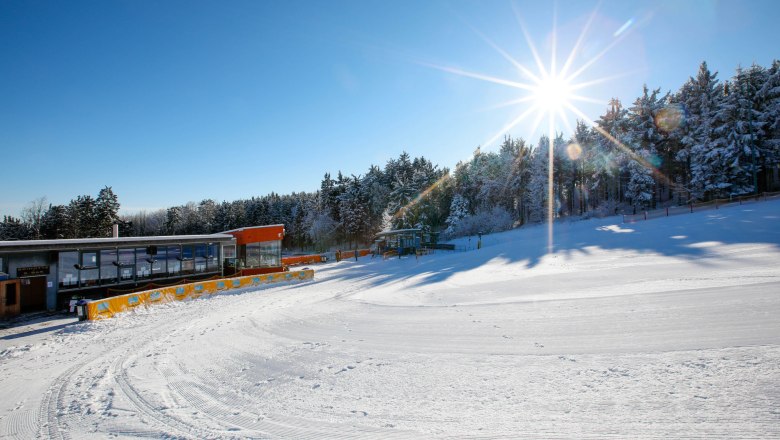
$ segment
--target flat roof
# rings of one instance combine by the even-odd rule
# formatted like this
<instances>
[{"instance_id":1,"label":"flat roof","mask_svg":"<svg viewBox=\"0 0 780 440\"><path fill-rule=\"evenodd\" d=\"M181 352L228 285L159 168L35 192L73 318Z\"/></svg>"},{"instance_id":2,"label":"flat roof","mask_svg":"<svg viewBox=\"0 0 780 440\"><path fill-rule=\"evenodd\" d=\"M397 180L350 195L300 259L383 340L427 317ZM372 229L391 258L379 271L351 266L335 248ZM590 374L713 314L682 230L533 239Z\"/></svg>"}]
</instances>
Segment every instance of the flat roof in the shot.
<instances>
[{"instance_id":1,"label":"flat roof","mask_svg":"<svg viewBox=\"0 0 780 440\"><path fill-rule=\"evenodd\" d=\"M414 228L410 229L403 229L386 231L376 234L377 237L388 235L395 235L406 234L417 233L422 232L422 229L417 229Z\"/></svg>"},{"instance_id":2,"label":"flat roof","mask_svg":"<svg viewBox=\"0 0 780 440\"><path fill-rule=\"evenodd\" d=\"M284 224L276 224L272 225L252 226L243 227L226 231L223 231L222 234L225 234L233 232L239 232L247 230L259 229L266 228L276 227L280 227L284 228Z\"/></svg>"},{"instance_id":3,"label":"flat roof","mask_svg":"<svg viewBox=\"0 0 780 440\"><path fill-rule=\"evenodd\" d=\"M218 234L192 235L164 236L91 238L47 240L0 241L0 253L17 252L73 250L80 249L98 249L110 247L129 247L155 245L165 245L207 243L232 243L236 240L232 235L220 233Z\"/></svg>"}]
</instances>

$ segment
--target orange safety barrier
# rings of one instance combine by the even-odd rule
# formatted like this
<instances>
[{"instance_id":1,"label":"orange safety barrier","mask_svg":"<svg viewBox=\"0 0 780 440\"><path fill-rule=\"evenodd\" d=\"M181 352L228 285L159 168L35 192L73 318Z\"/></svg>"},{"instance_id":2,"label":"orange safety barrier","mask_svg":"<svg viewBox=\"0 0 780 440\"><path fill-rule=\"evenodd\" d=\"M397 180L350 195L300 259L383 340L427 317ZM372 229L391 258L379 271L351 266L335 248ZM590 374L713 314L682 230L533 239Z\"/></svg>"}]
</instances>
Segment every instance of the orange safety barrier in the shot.
<instances>
[{"instance_id":1,"label":"orange safety barrier","mask_svg":"<svg viewBox=\"0 0 780 440\"><path fill-rule=\"evenodd\" d=\"M302 264L314 264L328 261L326 256L317 254L317 255L291 256L282 258L282 264L286 266L292 266Z\"/></svg>"},{"instance_id":2,"label":"orange safety barrier","mask_svg":"<svg viewBox=\"0 0 780 440\"><path fill-rule=\"evenodd\" d=\"M117 314L131 310L139 306L147 306L152 304L179 301L191 298L198 298L204 295L210 295L227 290L288 281L313 279L314 271L309 269L298 271L290 271L250 276L211 280L204 280L182 285L177 285L127 294L90 302L87 305L87 319L92 320L110 318Z\"/></svg>"},{"instance_id":3,"label":"orange safety barrier","mask_svg":"<svg viewBox=\"0 0 780 440\"><path fill-rule=\"evenodd\" d=\"M359 249L361 250L340 251L336 252L336 258L338 261L343 260L352 259L356 258L355 253L359 257L366 256L372 253L370 249Z\"/></svg>"}]
</instances>

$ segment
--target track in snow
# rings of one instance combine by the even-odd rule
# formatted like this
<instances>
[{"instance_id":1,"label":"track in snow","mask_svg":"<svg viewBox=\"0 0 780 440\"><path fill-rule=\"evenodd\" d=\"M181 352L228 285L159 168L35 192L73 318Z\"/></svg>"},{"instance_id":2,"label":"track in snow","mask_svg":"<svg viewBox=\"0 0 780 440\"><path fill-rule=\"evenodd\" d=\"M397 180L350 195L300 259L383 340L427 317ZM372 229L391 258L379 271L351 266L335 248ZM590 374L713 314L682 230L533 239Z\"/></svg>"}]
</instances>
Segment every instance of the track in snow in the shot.
<instances>
[{"instance_id":1,"label":"track in snow","mask_svg":"<svg viewBox=\"0 0 780 440\"><path fill-rule=\"evenodd\" d=\"M556 255L539 256L546 241L531 228L488 238L480 251L413 259L347 261L318 267L315 282L250 291L158 307L104 322L75 324L35 344L6 350L0 360L0 436L15 438L340 438L681 438L780 438L780 268L780 235L777 230L780 203L772 202L628 225L612 225L609 219L560 225Z\"/></svg>"}]
</instances>

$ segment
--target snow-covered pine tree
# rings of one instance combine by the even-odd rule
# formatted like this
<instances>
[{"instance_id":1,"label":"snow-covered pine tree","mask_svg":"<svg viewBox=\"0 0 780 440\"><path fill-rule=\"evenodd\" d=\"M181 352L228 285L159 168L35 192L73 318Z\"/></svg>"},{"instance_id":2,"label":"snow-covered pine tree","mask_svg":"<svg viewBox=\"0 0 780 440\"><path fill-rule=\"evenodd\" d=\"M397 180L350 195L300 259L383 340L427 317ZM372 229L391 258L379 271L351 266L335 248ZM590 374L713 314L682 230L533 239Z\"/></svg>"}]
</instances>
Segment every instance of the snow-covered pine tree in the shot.
<instances>
[{"instance_id":1,"label":"snow-covered pine tree","mask_svg":"<svg viewBox=\"0 0 780 440\"><path fill-rule=\"evenodd\" d=\"M458 229L461 221L469 215L469 202L461 194L455 194L452 199L449 216L447 218L446 222L448 226L444 233L449 237L453 237Z\"/></svg>"},{"instance_id":2,"label":"snow-covered pine tree","mask_svg":"<svg viewBox=\"0 0 780 440\"><path fill-rule=\"evenodd\" d=\"M652 171L645 165L651 159L649 153L644 149L640 149L627 163L627 170L630 177L625 189L625 198L636 211L648 209L653 199L653 191L655 184L652 175Z\"/></svg>"},{"instance_id":3,"label":"snow-covered pine tree","mask_svg":"<svg viewBox=\"0 0 780 440\"><path fill-rule=\"evenodd\" d=\"M711 147L703 157L711 174L706 177L705 191L712 198L721 198L748 193L752 191L751 175L752 171L750 144L744 141L748 131L748 123L746 119L751 105L746 98L738 80L736 83L724 82L724 95L720 101L714 120Z\"/></svg>"},{"instance_id":4,"label":"snow-covered pine tree","mask_svg":"<svg viewBox=\"0 0 780 440\"><path fill-rule=\"evenodd\" d=\"M500 150L501 174L503 181L503 189L500 204L511 214L513 219L519 219L521 224L526 220L523 217L523 206L525 187L528 177L528 168L530 164L530 150L522 138L517 138L513 139L507 136L501 146Z\"/></svg>"},{"instance_id":5,"label":"snow-covered pine tree","mask_svg":"<svg viewBox=\"0 0 780 440\"><path fill-rule=\"evenodd\" d=\"M112 233L112 226L118 222L118 213L120 206L117 195L113 191L111 187L107 186L100 190L94 206L95 211L94 216L96 224L95 227L95 237L110 237Z\"/></svg>"},{"instance_id":6,"label":"snow-covered pine tree","mask_svg":"<svg viewBox=\"0 0 780 440\"><path fill-rule=\"evenodd\" d=\"M707 159L713 146L715 118L721 103L722 87L717 78L717 72L711 73L707 66L706 62L702 62L696 78L690 78L687 84L685 102L688 113L688 131L682 140L685 147L684 152L680 155L686 155L689 164L691 177L689 188L692 199L701 200L706 197L707 189L710 185L709 178L715 170L711 169Z\"/></svg>"},{"instance_id":7,"label":"snow-covered pine tree","mask_svg":"<svg viewBox=\"0 0 780 440\"><path fill-rule=\"evenodd\" d=\"M368 200L367 215L367 233L372 236L383 229L384 214L388 204L390 190L385 183L385 176L382 170L378 167L372 165L367 173L363 178L361 189L364 193L365 200Z\"/></svg>"},{"instance_id":8,"label":"snow-covered pine tree","mask_svg":"<svg viewBox=\"0 0 780 440\"><path fill-rule=\"evenodd\" d=\"M361 187L361 178L353 175L349 180L344 191L339 197L340 214L343 231L348 239L356 244L361 241L365 241L368 228L369 211L369 202L367 198L367 194Z\"/></svg>"},{"instance_id":9,"label":"snow-covered pine tree","mask_svg":"<svg viewBox=\"0 0 780 440\"><path fill-rule=\"evenodd\" d=\"M661 163L658 152L659 147L665 140L665 136L658 128L656 124L656 117L667 104L669 94L659 97L660 89L649 90L646 84L643 88L643 93L628 110L628 128L629 132L627 136L628 144L635 156L630 158L634 163L628 165L629 181L626 197L636 209L640 207L644 209L654 207L655 203L660 201L660 193L657 189L658 185L663 185L664 181L657 181L654 177L662 175L654 172ZM647 201L642 194L648 191L656 196ZM646 175L650 176L653 183L646 188ZM641 170L636 164L642 165L647 170ZM667 193L669 188L665 186Z\"/></svg>"},{"instance_id":10,"label":"snow-covered pine tree","mask_svg":"<svg viewBox=\"0 0 780 440\"><path fill-rule=\"evenodd\" d=\"M765 138L761 145L762 149L762 153L767 164L776 166L780 161L780 60L774 60L771 65L766 71L766 75L765 80L757 92L756 97L759 104L759 113L756 118L761 124L765 133Z\"/></svg>"},{"instance_id":11,"label":"snow-covered pine tree","mask_svg":"<svg viewBox=\"0 0 780 440\"><path fill-rule=\"evenodd\" d=\"M614 207L623 201L623 182L628 180L626 165L626 154L621 147L628 142L627 111L618 99L614 98L609 101L610 106L605 114L599 118L594 129L599 133L595 147L598 152L598 159L595 165L598 185L590 190L592 195L601 193L598 202L602 209L612 215Z\"/></svg>"},{"instance_id":12,"label":"snow-covered pine tree","mask_svg":"<svg viewBox=\"0 0 780 440\"><path fill-rule=\"evenodd\" d=\"M576 146L572 146L575 154L579 154L579 158L575 160L576 176L576 199L578 206L577 213L581 215L585 213L591 209L591 200L589 188L597 186L597 177L595 164L598 159L598 149L596 144L594 131L587 126L585 122L581 120L577 120L573 140Z\"/></svg>"},{"instance_id":13,"label":"snow-covered pine tree","mask_svg":"<svg viewBox=\"0 0 780 440\"><path fill-rule=\"evenodd\" d=\"M547 203L549 195L548 186L549 155L550 141L547 136L542 136L537 145L532 151L530 170L530 177L527 194L528 220L534 222L540 222L546 220Z\"/></svg>"}]
</instances>

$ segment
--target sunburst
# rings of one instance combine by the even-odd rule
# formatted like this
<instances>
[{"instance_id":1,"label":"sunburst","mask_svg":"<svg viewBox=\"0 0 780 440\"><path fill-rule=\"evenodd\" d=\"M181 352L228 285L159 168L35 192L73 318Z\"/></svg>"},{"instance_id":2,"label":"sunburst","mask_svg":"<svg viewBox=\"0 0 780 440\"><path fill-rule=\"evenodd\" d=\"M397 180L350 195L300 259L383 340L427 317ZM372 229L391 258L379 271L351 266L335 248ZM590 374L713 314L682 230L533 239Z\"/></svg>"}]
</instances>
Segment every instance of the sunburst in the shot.
<instances>
[{"instance_id":1,"label":"sunburst","mask_svg":"<svg viewBox=\"0 0 780 440\"><path fill-rule=\"evenodd\" d=\"M572 133L569 114L584 120L601 132L591 119L577 106L578 102L605 104L607 99L597 99L582 95L581 92L595 85L628 75L632 72L583 82L580 77L631 32L631 20L614 34L614 40L603 49L574 70L574 62L581 50L598 10L592 12L560 69L557 64L557 18L554 12L551 36L551 50L548 64L544 63L529 33L517 8L513 5L516 18L534 61L535 68L524 65L482 33L472 27L473 31L516 69L521 80L508 79L477 72L469 71L442 65L423 63L428 66L453 74L501 85L520 91L526 95L508 102L500 104L496 107L515 106L520 107L520 113L482 144L491 145L527 118L535 116L530 132L535 132L543 121L547 121L546 133L549 140L548 193L547 216L548 231L547 252L553 253L553 225L554 211L553 188L554 141L558 131L566 130ZM637 156L628 148L607 134L607 138L629 154L647 166L646 162Z\"/></svg>"}]
</instances>

